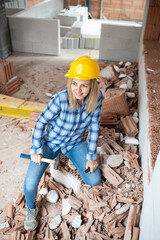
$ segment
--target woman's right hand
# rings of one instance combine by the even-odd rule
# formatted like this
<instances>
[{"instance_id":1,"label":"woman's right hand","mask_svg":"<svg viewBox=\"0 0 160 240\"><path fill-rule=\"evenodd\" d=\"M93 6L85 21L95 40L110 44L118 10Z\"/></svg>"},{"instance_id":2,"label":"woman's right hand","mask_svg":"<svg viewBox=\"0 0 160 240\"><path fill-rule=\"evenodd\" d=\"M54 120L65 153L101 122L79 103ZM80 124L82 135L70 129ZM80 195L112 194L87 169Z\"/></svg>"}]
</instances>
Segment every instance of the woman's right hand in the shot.
<instances>
[{"instance_id":1,"label":"woman's right hand","mask_svg":"<svg viewBox=\"0 0 160 240\"><path fill-rule=\"evenodd\" d=\"M41 165L41 161L42 155L40 154L31 154L31 160L36 163L40 165Z\"/></svg>"}]
</instances>

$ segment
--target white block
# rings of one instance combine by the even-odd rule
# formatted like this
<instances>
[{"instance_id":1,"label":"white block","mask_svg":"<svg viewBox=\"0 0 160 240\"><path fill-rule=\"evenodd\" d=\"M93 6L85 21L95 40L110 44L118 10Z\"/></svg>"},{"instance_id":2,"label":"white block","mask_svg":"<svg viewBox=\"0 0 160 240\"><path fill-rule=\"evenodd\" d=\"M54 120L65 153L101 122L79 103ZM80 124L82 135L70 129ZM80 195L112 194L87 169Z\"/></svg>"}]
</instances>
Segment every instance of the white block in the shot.
<instances>
[{"instance_id":1,"label":"white block","mask_svg":"<svg viewBox=\"0 0 160 240\"><path fill-rule=\"evenodd\" d=\"M73 49L73 45L74 39L72 38L68 38L67 42L68 46L68 49Z\"/></svg>"},{"instance_id":2,"label":"white block","mask_svg":"<svg viewBox=\"0 0 160 240\"><path fill-rule=\"evenodd\" d=\"M99 49L100 45L100 40L99 39L95 39L94 42L94 49Z\"/></svg>"},{"instance_id":3,"label":"white block","mask_svg":"<svg viewBox=\"0 0 160 240\"><path fill-rule=\"evenodd\" d=\"M81 36L81 32L83 23L81 22L76 22L72 25L71 32L72 36L74 37L78 36L79 38Z\"/></svg>"},{"instance_id":4,"label":"white block","mask_svg":"<svg viewBox=\"0 0 160 240\"><path fill-rule=\"evenodd\" d=\"M68 47L68 43L67 45L68 38L64 37L61 39L63 40L62 44L62 48L65 49L69 48Z\"/></svg>"},{"instance_id":5,"label":"white block","mask_svg":"<svg viewBox=\"0 0 160 240\"><path fill-rule=\"evenodd\" d=\"M56 181L61 184L68 188L72 188L74 193L77 193L79 191L81 184L81 182L73 176L70 174L66 174L68 175L63 174L61 171L57 170L56 171L51 163L50 168L51 178L52 176L55 180Z\"/></svg>"},{"instance_id":6,"label":"white block","mask_svg":"<svg viewBox=\"0 0 160 240\"><path fill-rule=\"evenodd\" d=\"M142 26L143 25L139 24L133 25L131 22L129 26L124 24L125 25L115 24L111 23L113 24L102 24L101 27L101 37L116 39L133 39L135 41L139 41L140 39L140 37Z\"/></svg>"},{"instance_id":7,"label":"white block","mask_svg":"<svg viewBox=\"0 0 160 240\"><path fill-rule=\"evenodd\" d=\"M67 16L60 14L58 14L57 18L60 19L60 25L67 26L72 26L74 22L78 20L79 19L78 16Z\"/></svg>"},{"instance_id":8,"label":"white block","mask_svg":"<svg viewBox=\"0 0 160 240\"><path fill-rule=\"evenodd\" d=\"M133 22L129 23L124 21L125 22L114 24L102 24L101 31L100 47L99 56L100 59L112 61L122 61L120 60L127 61L135 61L137 60L139 45L141 30L142 27L141 24L131 23Z\"/></svg>"},{"instance_id":9,"label":"white block","mask_svg":"<svg viewBox=\"0 0 160 240\"><path fill-rule=\"evenodd\" d=\"M85 38L80 38L80 48L83 49L85 45Z\"/></svg>"},{"instance_id":10,"label":"white block","mask_svg":"<svg viewBox=\"0 0 160 240\"><path fill-rule=\"evenodd\" d=\"M71 27L69 26L60 26L60 36L63 37L67 34L67 32L71 31Z\"/></svg>"},{"instance_id":11,"label":"white block","mask_svg":"<svg viewBox=\"0 0 160 240\"><path fill-rule=\"evenodd\" d=\"M94 39L92 39L86 38L85 41L85 48L92 49L94 49Z\"/></svg>"},{"instance_id":12,"label":"white block","mask_svg":"<svg viewBox=\"0 0 160 240\"><path fill-rule=\"evenodd\" d=\"M79 47L79 38L73 38L73 47L74 49L78 49Z\"/></svg>"}]
</instances>

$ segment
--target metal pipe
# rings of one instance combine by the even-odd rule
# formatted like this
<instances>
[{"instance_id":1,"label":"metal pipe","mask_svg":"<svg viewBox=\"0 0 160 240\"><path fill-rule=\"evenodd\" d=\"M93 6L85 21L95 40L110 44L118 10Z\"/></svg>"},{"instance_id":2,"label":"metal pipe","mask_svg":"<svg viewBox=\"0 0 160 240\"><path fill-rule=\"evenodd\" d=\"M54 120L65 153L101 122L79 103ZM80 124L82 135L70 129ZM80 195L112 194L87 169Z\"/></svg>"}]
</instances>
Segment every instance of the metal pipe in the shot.
<instances>
[{"instance_id":1,"label":"metal pipe","mask_svg":"<svg viewBox=\"0 0 160 240\"><path fill-rule=\"evenodd\" d=\"M100 19L102 19L103 15L102 13L103 9L103 0L101 0L100 15Z\"/></svg>"},{"instance_id":2,"label":"metal pipe","mask_svg":"<svg viewBox=\"0 0 160 240\"><path fill-rule=\"evenodd\" d=\"M88 11L90 14L90 0L87 0Z\"/></svg>"}]
</instances>

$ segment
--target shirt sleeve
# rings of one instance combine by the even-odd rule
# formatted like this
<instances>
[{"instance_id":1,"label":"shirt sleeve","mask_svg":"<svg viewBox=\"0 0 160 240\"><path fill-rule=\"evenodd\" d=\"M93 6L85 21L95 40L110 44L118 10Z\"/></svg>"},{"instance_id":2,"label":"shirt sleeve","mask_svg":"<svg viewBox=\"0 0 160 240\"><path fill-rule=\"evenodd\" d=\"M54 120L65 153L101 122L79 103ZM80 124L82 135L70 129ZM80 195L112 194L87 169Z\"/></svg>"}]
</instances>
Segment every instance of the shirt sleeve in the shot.
<instances>
[{"instance_id":1,"label":"shirt sleeve","mask_svg":"<svg viewBox=\"0 0 160 240\"><path fill-rule=\"evenodd\" d=\"M60 101L58 96L56 95L54 95L51 99L51 100L43 111L37 119L33 134L32 139L32 146L30 149L30 154L42 154L43 156L43 150L42 143L45 127L50 120L52 120L59 114L60 110Z\"/></svg>"},{"instance_id":2,"label":"shirt sleeve","mask_svg":"<svg viewBox=\"0 0 160 240\"><path fill-rule=\"evenodd\" d=\"M88 129L88 149L87 160L96 160L97 156L97 149L98 135L100 123L101 110L103 98L101 91L100 93L96 110L95 110L89 126Z\"/></svg>"}]
</instances>

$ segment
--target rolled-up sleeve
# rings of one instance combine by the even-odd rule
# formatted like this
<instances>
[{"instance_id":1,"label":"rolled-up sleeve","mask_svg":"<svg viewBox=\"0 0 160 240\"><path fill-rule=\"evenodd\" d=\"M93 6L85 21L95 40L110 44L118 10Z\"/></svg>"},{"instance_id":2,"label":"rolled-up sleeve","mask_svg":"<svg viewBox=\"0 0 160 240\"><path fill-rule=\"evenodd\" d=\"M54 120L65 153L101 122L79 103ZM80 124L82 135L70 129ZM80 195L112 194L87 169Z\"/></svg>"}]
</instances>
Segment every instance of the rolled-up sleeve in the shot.
<instances>
[{"instance_id":1,"label":"rolled-up sleeve","mask_svg":"<svg viewBox=\"0 0 160 240\"><path fill-rule=\"evenodd\" d=\"M30 154L42 154L43 156L42 141L44 133L45 127L50 120L52 120L59 114L60 110L60 103L59 99L56 95L52 97L51 100L43 111L37 119L33 134L32 139L32 146L30 149Z\"/></svg>"},{"instance_id":2,"label":"rolled-up sleeve","mask_svg":"<svg viewBox=\"0 0 160 240\"><path fill-rule=\"evenodd\" d=\"M98 135L100 123L101 110L103 98L101 91L100 94L98 102L97 107L94 113L89 126L88 129L88 149L87 160L96 160L97 156L97 149Z\"/></svg>"}]
</instances>

